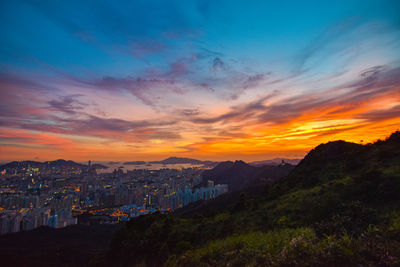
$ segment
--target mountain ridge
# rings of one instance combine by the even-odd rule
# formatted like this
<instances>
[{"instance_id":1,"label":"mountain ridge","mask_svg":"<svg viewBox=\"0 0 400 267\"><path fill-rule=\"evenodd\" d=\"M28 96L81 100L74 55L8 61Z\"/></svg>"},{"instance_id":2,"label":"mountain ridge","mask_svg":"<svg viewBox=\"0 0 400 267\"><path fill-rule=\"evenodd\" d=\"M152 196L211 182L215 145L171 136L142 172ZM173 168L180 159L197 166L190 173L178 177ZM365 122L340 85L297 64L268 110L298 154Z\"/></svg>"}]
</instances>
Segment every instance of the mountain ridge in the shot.
<instances>
[{"instance_id":1,"label":"mountain ridge","mask_svg":"<svg viewBox=\"0 0 400 267\"><path fill-rule=\"evenodd\" d=\"M0 166L0 169L4 169L23 168L28 168L29 165L32 168L54 167L58 167L62 166L80 168L85 167L89 167L88 165L82 164L71 160L57 159L58 160L50 161L46 161L42 162L36 161L13 161ZM101 164L94 164L90 166L92 167L99 168L108 168L108 167Z\"/></svg>"},{"instance_id":2,"label":"mountain ridge","mask_svg":"<svg viewBox=\"0 0 400 267\"><path fill-rule=\"evenodd\" d=\"M270 165L258 166L253 166L248 164L241 160L234 161L236 162L228 161L220 163L217 166L210 170L205 170L202 174L203 180L201 185L206 186L208 180L213 180L215 184L228 184L229 191L237 191L251 185L263 183L271 183L288 174L294 167L292 164L283 164L275 166Z\"/></svg>"},{"instance_id":3,"label":"mountain ridge","mask_svg":"<svg viewBox=\"0 0 400 267\"><path fill-rule=\"evenodd\" d=\"M218 163L219 162L210 161L208 160L204 161L191 158L177 157L174 156L170 157L160 161L151 161L148 163L157 164L186 164L201 165L212 166Z\"/></svg>"},{"instance_id":4,"label":"mountain ridge","mask_svg":"<svg viewBox=\"0 0 400 267\"><path fill-rule=\"evenodd\" d=\"M255 166L274 165L279 165L283 162L288 163L292 165L296 165L303 159L294 158L296 159L286 158L275 158L273 159L257 161L253 161L248 163L250 165Z\"/></svg>"}]
</instances>

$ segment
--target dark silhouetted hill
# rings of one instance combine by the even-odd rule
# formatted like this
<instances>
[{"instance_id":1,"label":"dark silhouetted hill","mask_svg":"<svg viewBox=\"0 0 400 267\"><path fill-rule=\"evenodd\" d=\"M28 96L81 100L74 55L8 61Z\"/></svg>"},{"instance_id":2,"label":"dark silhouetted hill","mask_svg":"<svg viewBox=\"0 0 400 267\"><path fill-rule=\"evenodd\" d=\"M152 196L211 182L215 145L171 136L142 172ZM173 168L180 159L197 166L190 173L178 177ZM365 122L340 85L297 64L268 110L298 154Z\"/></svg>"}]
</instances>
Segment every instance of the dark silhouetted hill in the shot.
<instances>
[{"instance_id":1,"label":"dark silhouetted hill","mask_svg":"<svg viewBox=\"0 0 400 267\"><path fill-rule=\"evenodd\" d=\"M297 159L279 158L275 158L273 159L260 161L256 161L248 163L250 165L258 167L261 166L268 165L272 165L274 166L279 165L283 162L288 163L292 165L297 165L301 160L302 159Z\"/></svg>"},{"instance_id":2,"label":"dark silhouetted hill","mask_svg":"<svg viewBox=\"0 0 400 267\"><path fill-rule=\"evenodd\" d=\"M214 166L219 163L218 162L208 161L203 161L195 159L189 158L173 157L169 157L169 158L159 161L152 161L149 163L158 164L188 164L199 165Z\"/></svg>"},{"instance_id":3,"label":"dark silhouetted hill","mask_svg":"<svg viewBox=\"0 0 400 267\"><path fill-rule=\"evenodd\" d=\"M217 184L228 184L229 188L229 191L237 191L249 186L260 183L264 183L273 182L282 177L288 174L294 167L293 165L287 164L275 166L262 166L258 167L252 166L242 161L236 161L234 162L228 161L226 162L222 162L212 169L204 171L202 175L203 179L202 185L205 186L208 180L213 180Z\"/></svg>"}]
</instances>

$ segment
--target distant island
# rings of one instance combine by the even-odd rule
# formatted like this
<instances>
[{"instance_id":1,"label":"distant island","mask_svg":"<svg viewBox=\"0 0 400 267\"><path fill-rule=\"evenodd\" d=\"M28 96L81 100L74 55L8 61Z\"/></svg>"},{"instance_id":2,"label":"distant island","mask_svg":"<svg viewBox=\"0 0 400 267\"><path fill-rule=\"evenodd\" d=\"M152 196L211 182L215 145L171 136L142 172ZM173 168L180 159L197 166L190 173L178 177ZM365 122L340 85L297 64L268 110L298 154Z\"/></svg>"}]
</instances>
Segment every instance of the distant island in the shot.
<instances>
[{"instance_id":1,"label":"distant island","mask_svg":"<svg viewBox=\"0 0 400 267\"><path fill-rule=\"evenodd\" d=\"M125 162L122 164L127 165L143 165L147 163L144 161L128 161L130 162Z\"/></svg>"},{"instance_id":2,"label":"distant island","mask_svg":"<svg viewBox=\"0 0 400 267\"><path fill-rule=\"evenodd\" d=\"M149 163L154 164L187 164L200 165L211 166L215 166L220 162L207 161L203 161L195 159L189 158L171 157L168 158L160 161L152 161Z\"/></svg>"}]
</instances>

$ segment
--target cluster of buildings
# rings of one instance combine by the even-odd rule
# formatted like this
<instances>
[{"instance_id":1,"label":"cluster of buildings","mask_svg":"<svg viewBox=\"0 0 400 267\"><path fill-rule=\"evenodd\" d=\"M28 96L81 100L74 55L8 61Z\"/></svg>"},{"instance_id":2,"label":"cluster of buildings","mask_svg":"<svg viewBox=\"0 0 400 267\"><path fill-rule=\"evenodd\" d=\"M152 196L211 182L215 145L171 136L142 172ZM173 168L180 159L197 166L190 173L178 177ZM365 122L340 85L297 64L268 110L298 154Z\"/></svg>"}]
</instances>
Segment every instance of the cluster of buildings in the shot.
<instances>
[{"instance_id":1,"label":"cluster of buildings","mask_svg":"<svg viewBox=\"0 0 400 267\"><path fill-rule=\"evenodd\" d=\"M214 181L208 181L207 186L200 187L203 169L199 168L170 169L166 168L158 170L138 169L125 171L121 168L117 169L110 173L97 173L95 167L89 164L82 168L63 166L44 170L22 166L17 169L3 170L0 179L0 233L4 234L33 229L40 226L62 227L78 223L114 223L157 211L167 213L196 201L212 199L228 191L228 185L214 185Z\"/></svg>"},{"instance_id":2,"label":"cluster of buildings","mask_svg":"<svg viewBox=\"0 0 400 267\"><path fill-rule=\"evenodd\" d=\"M180 188L176 191L170 191L164 195L159 204L161 208L169 210L173 210L187 205L194 202L201 200L209 200L227 192L228 192L228 185L222 184L214 185L214 181L208 181L208 186L199 188L193 189L189 187L183 188L185 189Z\"/></svg>"},{"instance_id":3,"label":"cluster of buildings","mask_svg":"<svg viewBox=\"0 0 400 267\"><path fill-rule=\"evenodd\" d=\"M59 228L78 223L77 222L77 218L72 217L70 210L63 209L52 211L47 208L22 208L15 210L0 210L0 234L15 233L15 232L31 230L41 226L48 226L56 228Z\"/></svg>"}]
</instances>

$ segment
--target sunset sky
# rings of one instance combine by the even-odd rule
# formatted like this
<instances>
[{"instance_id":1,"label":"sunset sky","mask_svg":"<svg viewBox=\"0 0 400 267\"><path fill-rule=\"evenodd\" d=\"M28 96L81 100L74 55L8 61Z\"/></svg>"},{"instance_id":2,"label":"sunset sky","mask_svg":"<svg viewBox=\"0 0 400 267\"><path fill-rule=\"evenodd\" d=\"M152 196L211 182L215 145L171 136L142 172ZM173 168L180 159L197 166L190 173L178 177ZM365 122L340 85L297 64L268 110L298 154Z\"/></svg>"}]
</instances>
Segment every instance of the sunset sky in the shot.
<instances>
[{"instance_id":1,"label":"sunset sky","mask_svg":"<svg viewBox=\"0 0 400 267\"><path fill-rule=\"evenodd\" d=\"M400 128L400 1L369 0L351 1L196 1L192 0L172 1L74 1L12 0L0 2L0 160L52 160L60 158L75 160L156 160L171 156L216 160L242 159L248 161L268 159L276 157L300 158L318 144L339 139L360 143L367 143L386 136Z\"/></svg>"}]
</instances>

